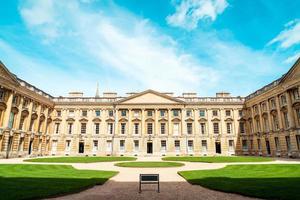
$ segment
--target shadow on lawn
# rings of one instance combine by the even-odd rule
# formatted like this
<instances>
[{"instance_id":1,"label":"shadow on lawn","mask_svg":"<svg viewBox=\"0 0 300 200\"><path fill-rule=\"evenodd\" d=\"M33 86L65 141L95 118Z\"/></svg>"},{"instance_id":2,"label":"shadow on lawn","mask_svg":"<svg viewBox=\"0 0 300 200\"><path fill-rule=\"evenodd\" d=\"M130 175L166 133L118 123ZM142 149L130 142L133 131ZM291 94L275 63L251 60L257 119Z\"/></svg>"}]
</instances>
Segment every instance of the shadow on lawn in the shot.
<instances>
[{"instance_id":1,"label":"shadow on lawn","mask_svg":"<svg viewBox=\"0 0 300 200\"><path fill-rule=\"evenodd\" d=\"M194 179L188 180L189 183L194 184L200 185L207 188L220 191L240 194L242 195L260 198L269 199L293 200L300 199L300 178L283 177L281 178L239 178L217 177L207 177L209 178Z\"/></svg>"},{"instance_id":2,"label":"shadow on lawn","mask_svg":"<svg viewBox=\"0 0 300 200\"><path fill-rule=\"evenodd\" d=\"M39 199L47 197L51 197L63 195L78 192L86 189L91 187L95 185L100 185L104 183L109 179L105 178L93 178L89 179L71 178L40 178L36 177L32 178L14 177L15 178L9 177L0 177L0 200L7 200L30 199Z\"/></svg>"}]
</instances>

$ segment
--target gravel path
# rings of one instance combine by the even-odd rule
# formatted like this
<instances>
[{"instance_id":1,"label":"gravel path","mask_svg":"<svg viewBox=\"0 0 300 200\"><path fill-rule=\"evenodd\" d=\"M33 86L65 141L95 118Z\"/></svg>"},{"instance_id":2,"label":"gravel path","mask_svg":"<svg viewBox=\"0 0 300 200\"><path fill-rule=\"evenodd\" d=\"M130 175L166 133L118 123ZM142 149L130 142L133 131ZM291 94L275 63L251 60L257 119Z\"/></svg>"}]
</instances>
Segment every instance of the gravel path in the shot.
<instances>
[{"instance_id":1,"label":"gravel path","mask_svg":"<svg viewBox=\"0 0 300 200\"><path fill-rule=\"evenodd\" d=\"M255 199L253 198L245 197L237 194L225 193L207 189L197 185L192 185L186 182L182 177L177 174L178 171L191 170L219 169L231 164L256 164L258 163L200 163L184 162L185 166L168 168L126 168L114 166L114 162L104 162L100 163L87 163L89 164L82 163L72 164L72 166L78 169L108 170L119 171L119 174L112 178L103 185L101 186L96 186L81 192L55 198L51 198L51 200L77 200L81 199L90 200L133 200L137 199L158 200L188 200L192 199L215 200L240 200ZM160 193L156 193L156 185L143 185L142 193L138 193L138 179L140 173L156 173L160 174L160 183L161 181ZM33 163L23 162L23 159L10 159L6 160L0 160L1 164L8 163L39 164L46 164L44 163ZM300 163L299 161L291 161L279 160L272 162L264 162L259 164L271 164L269 163L279 164L286 163L284 164ZM137 161L161 161L161 157L139 157ZM56 163L48 163L51 164L58 164Z\"/></svg>"}]
</instances>

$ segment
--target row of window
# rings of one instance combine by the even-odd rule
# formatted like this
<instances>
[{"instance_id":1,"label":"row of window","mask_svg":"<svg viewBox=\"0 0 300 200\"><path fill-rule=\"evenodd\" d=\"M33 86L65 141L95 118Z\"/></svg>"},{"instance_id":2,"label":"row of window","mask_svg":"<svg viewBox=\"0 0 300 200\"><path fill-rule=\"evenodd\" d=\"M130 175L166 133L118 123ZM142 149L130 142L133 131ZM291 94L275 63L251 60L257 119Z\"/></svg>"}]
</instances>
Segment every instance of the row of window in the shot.
<instances>
[{"instance_id":1,"label":"row of window","mask_svg":"<svg viewBox=\"0 0 300 200\"><path fill-rule=\"evenodd\" d=\"M213 133L216 134L220 134L220 123L215 122L214 124L213 122ZM146 123L147 130L147 134L149 134L150 135L154 133L153 128L154 124L152 123ZM233 132L233 124L228 122L226 124L226 133L228 134L232 134ZM178 123L173 123L173 134L175 135L179 135L179 130L180 124ZM140 123L134 123L133 126L133 133L135 134L139 134L140 132ZM207 132L206 123L202 122L200 124L200 133L202 134L206 134ZM80 129L80 133L82 134L86 134L87 132L87 123L81 123ZM107 123L107 131L109 134L113 134L114 128L114 123ZM166 134L167 129L166 128L167 124L165 123L160 123L160 134ZM186 123L187 133L188 134L193 134L193 123ZM120 133L122 134L126 134L126 129L127 123L121 123L120 126ZM94 133L99 135L100 131L100 123L94 123ZM72 135L73 131L73 128L74 124L72 123L68 123L67 133ZM60 129L60 123L55 123L54 132L59 135ZM244 123L240 121L239 125L240 133L244 133L245 132Z\"/></svg>"}]
</instances>

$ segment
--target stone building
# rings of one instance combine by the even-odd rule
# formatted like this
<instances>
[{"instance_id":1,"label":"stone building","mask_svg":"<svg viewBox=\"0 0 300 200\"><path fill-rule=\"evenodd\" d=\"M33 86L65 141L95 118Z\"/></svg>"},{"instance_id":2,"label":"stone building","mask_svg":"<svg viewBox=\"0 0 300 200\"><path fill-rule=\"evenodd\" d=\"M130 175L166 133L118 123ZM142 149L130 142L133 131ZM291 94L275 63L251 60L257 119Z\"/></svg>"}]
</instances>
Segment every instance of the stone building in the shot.
<instances>
[{"instance_id":1,"label":"stone building","mask_svg":"<svg viewBox=\"0 0 300 200\"><path fill-rule=\"evenodd\" d=\"M200 97L195 93L184 93L180 96L176 96L172 93L165 93L149 90L137 93L131 93L121 96L113 92L107 92L100 96L98 88L95 97L86 97L80 92L70 92L67 97L54 97L20 79L13 74L0 62L0 157L7 157L39 156L48 155L87 155L91 156L99 155L233 155L298 156L300 138L298 134L300 110L299 85L300 68L298 60L288 72L279 79L246 97L231 97L230 93L222 92L217 93L215 97Z\"/></svg>"}]
</instances>

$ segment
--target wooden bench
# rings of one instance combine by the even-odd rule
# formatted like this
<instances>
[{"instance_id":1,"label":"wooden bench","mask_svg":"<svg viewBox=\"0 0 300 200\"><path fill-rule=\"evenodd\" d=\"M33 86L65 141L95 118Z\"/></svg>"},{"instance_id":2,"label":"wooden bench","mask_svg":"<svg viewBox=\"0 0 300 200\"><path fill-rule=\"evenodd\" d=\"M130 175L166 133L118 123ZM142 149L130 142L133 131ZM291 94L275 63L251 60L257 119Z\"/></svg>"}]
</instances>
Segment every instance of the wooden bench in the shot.
<instances>
[{"instance_id":1,"label":"wooden bench","mask_svg":"<svg viewBox=\"0 0 300 200\"><path fill-rule=\"evenodd\" d=\"M142 190L141 189L141 185L144 184L157 184L157 190L158 194L160 191L159 178L159 174L140 174L139 185L139 192L140 194Z\"/></svg>"}]
</instances>

